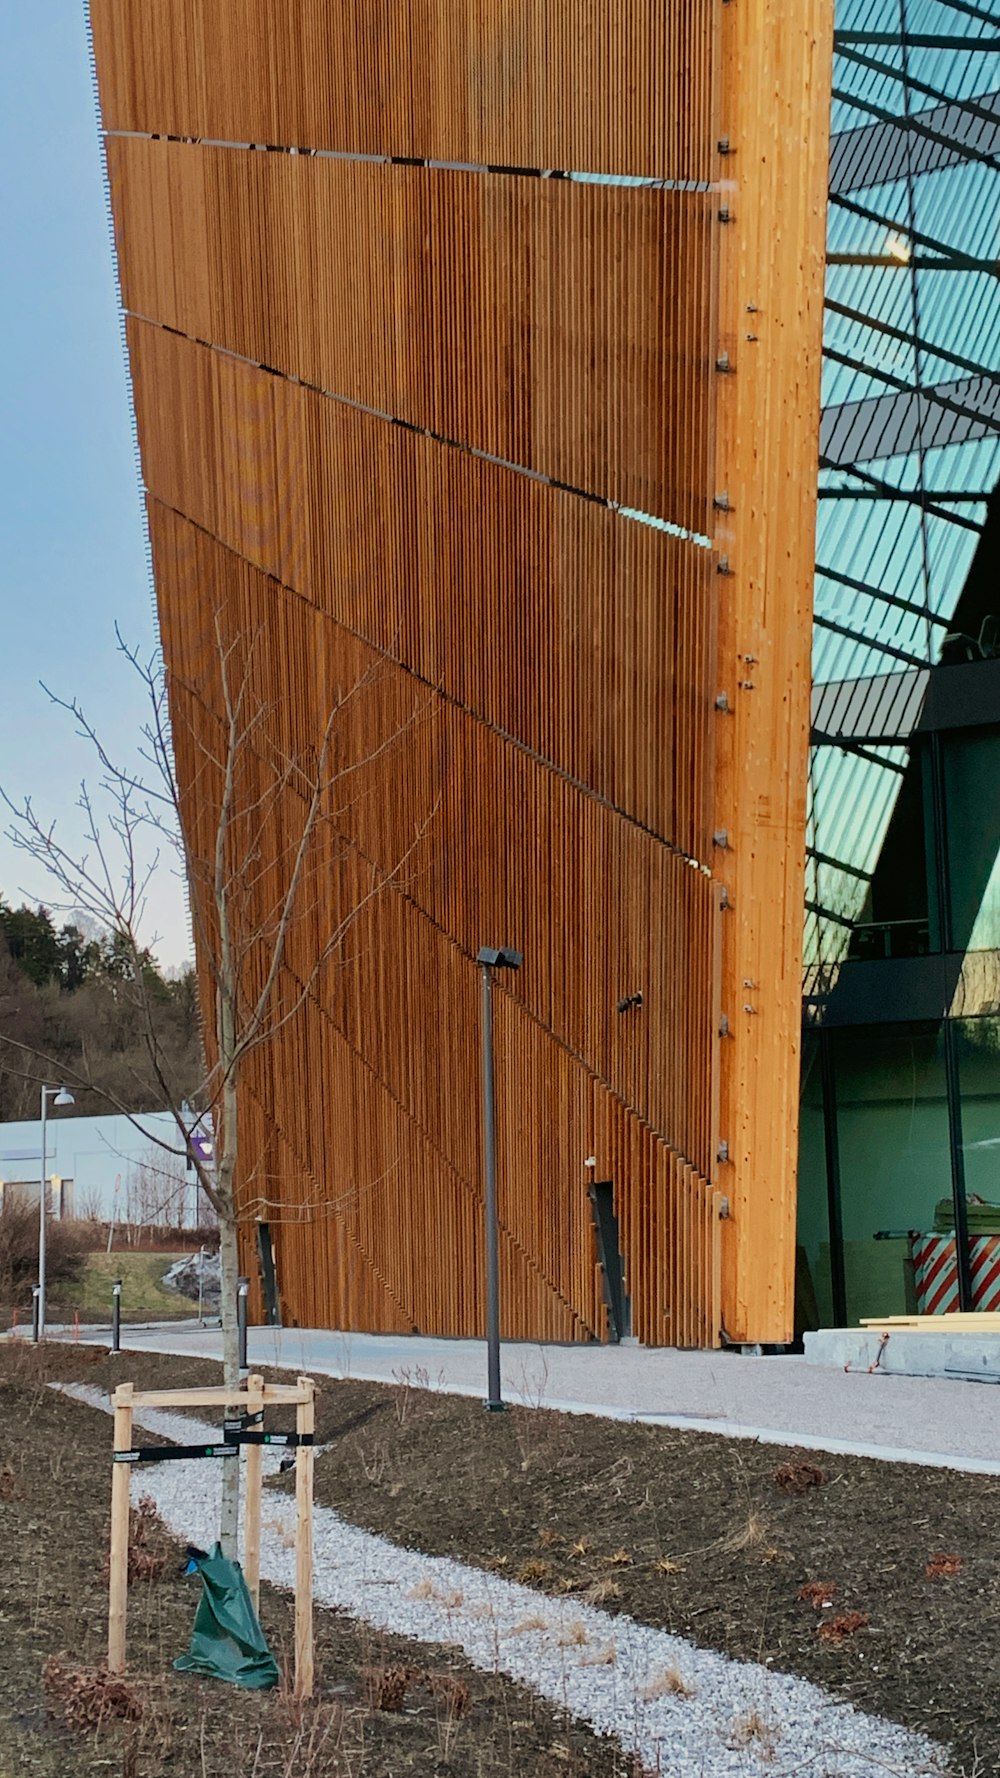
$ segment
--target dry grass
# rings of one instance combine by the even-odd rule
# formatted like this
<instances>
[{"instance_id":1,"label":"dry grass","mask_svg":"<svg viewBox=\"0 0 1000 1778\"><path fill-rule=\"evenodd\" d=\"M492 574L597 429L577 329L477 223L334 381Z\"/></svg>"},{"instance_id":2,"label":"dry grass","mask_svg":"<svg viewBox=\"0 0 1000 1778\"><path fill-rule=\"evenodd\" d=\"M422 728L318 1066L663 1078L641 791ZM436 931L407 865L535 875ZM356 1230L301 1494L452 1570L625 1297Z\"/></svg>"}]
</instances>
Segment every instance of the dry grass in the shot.
<instances>
[{"instance_id":1,"label":"dry grass","mask_svg":"<svg viewBox=\"0 0 1000 1778\"><path fill-rule=\"evenodd\" d=\"M676 1666L671 1666L643 1689L642 1697L649 1701L669 1695L685 1698L690 1698L696 1696L696 1689L687 1682Z\"/></svg>"},{"instance_id":2,"label":"dry grass","mask_svg":"<svg viewBox=\"0 0 1000 1778\"><path fill-rule=\"evenodd\" d=\"M602 1604L609 1600L621 1597L622 1590L620 1585L610 1577L602 1577L588 1586L582 1596L585 1603L595 1605Z\"/></svg>"},{"instance_id":3,"label":"dry grass","mask_svg":"<svg viewBox=\"0 0 1000 1778\"><path fill-rule=\"evenodd\" d=\"M429 1577L425 1576L410 1589L406 1595L409 1600L432 1601L452 1610L459 1608L464 1603L464 1595L461 1590L456 1589L445 1592L440 1590Z\"/></svg>"},{"instance_id":4,"label":"dry grass","mask_svg":"<svg viewBox=\"0 0 1000 1778\"><path fill-rule=\"evenodd\" d=\"M549 1630L549 1624L544 1618L538 1615L534 1615L521 1620L512 1626L505 1634L511 1636Z\"/></svg>"},{"instance_id":5,"label":"dry grass","mask_svg":"<svg viewBox=\"0 0 1000 1778\"><path fill-rule=\"evenodd\" d=\"M590 1667L615 1665L617 1660L617 1651L614 1643L608 1643L605 1648L589 1656L585 1656L580 1664Z\"/></svg>"},{"instance_id":6,"label":"dry grass","mask_svg":"<svg viewBox=\"0 0 1000 1778\"><path fill-rule=\"evenodd\" d=\"M563 1628L558 1639L558 1646L563 1647L585 1646L589 1640L585 1626L578 1620L573 1620Z\"/></svg>"},{"instance_id":7,"label":"dry grass","mask_svg":"<svg viewBox=\"0 0 1000 1778\"><path fill-rule=\"evenodd\" d=\"M730 1738L731 1743L735 1748L746 1749L754 1744L759 1757L771 1760L774 1756L774 1732L772 1727L755 1708L733 1723Z\"/></svg>"},{"instance_id":8,"label":"dry grass","mask_svg":"<svg viewBox=\"0 0 1000 1778\"><path fill-rule=\"evenodd\" d=\"M667 1557L662 1557L654 1560L653 1567L656 1572L667 1575L677 1574L683 1572L682 1565Z\"/></svg>"},{"instance_id":9,"label":"dry grass","mask_svg":"<svg viewBox=\"0 0 1000 1778\"><path fill-rule=\"evenodd\" d=\"M523 1584L535 1584L552 1576L552 1566L550 1562L540 1558L528 1558L517 1571L517 1580Z\"/></svg>"},{"instance_id":10,"label":"dry grass","mask_svg":"<svg viewBox=\"0 0 1000 1778\"><path fill-rule=\"evenodd\" d=\"M718 1541L714 1547L725 1553L748 1553L757 1555L765 1560L774 1560L780 1553L774 1542L770 1528L762 1513L755 1507L751 1507L742 1523L732 1526Z\"/></svg>"}]
</instances>

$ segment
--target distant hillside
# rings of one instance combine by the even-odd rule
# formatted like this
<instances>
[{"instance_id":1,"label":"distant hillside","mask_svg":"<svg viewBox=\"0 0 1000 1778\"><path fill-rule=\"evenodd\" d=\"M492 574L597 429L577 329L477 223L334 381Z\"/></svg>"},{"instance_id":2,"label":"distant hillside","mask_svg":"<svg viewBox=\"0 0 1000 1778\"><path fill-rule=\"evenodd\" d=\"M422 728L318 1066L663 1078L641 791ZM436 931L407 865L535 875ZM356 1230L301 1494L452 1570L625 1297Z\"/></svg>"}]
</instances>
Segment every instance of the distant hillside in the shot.
<instances>
[{"instance_id":1,"label":"distant hillside","mask_svg":"<svg viewBox=\"0 0 1000 1778\"><path fill-rule=\"evenodd\" d=\"M81 1113L106 1111L109 1105L100 1093L78 1085L81 1073L116 1096L125 1110L156 1110L165 1097L151 1081L142 1032L148 1006L165 1059L167 1076L177 1100L192 1096L203 1076L195 978L190 969L166 980L148 952L142 961L145 992L137 996L129 962L112 936L90 936L73 923L58 928L45 907L12 906L0 896L0 1120L37 1116L40 1080L57 1080L63 1067Z\"/></svg>"}]
</instances>

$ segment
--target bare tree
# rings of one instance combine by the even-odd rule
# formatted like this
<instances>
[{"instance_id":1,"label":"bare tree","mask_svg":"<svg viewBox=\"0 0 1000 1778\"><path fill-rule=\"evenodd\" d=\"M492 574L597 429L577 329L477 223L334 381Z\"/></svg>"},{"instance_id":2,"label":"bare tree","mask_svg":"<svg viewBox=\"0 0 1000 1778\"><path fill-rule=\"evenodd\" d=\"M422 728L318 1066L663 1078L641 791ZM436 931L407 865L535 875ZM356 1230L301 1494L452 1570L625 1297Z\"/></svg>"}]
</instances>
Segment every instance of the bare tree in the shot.
<instances>
[{"instance_id":1,"label":"bare tree","mask_svg":"<svg viewBox=\"0 0 1000 1778\"><path fill-rule=\"evenodd\" d=\"M124 1192L124 1219L126 1224L147 1225L157 1228L178 1231L192 1224L187 1214L191 1190L185 1158L179 1154L166 1152L152 1145L143 1157L129 1163Z\"/></svg>"},{"instance_id":2,"label":"bare tree","mask_svg":"<svg viewBox=\"0 0 1000 1778\"><path fill-rule=\"evenodd\" d=\"M422 699L365 758L350 757L356 703L374 692L378 667L333 699L318 739L294 752L280 745L281 724L258 694L260 634L228 638L216 611L210 697L177 682L169 687L157 657L146 659L117 636L119 650L141 680L149 703L136 771L113 760L80 703L47 694L73 721L96 755L100 777L96 793L82 783L79 800L86 835L82 847L67 846L27 796L19 801L0 788L12 818L8 837L46 872L56 894L52 908L89 917L112 939L121 965L115 989L133 1005L141 1032L141 1065L131 1064L137 1090L154 1091L175 1122L176 1140L157 1145L192 1169L219 1222L224 1376L228 1385L238 1381L238 1105L241 1076L248 1059L292 1019L342 952L348 932L368 903L398 881L434 815L430 809L406 853L389 874L373 865L347 907L332 897L330 860L350 847L345 833L360 769L389 754L428 707ZM183 1090L160 1038L153 997L162 986L149 961L155 940L145 935L149 883L171 860L186 881L202 984L204 1074L193 1103L212 1123L215 1156L209 1162L196 1138ZM85 1048L76 1066L52 1063L70 1084L89 1087L115 1110L133 1116L122 1090L93 1077ZM225 1465L220 1539L227 1554L235 1556L239 1498L239 1468ZM293 934L307 915L315 935L305 968L288 965ZM29 1044L0 1036L0 1045L20 1051L24 1060L50 1061ZM185 764L182 785L175 764L175 745Z\"/></svg>"}]
</instances>

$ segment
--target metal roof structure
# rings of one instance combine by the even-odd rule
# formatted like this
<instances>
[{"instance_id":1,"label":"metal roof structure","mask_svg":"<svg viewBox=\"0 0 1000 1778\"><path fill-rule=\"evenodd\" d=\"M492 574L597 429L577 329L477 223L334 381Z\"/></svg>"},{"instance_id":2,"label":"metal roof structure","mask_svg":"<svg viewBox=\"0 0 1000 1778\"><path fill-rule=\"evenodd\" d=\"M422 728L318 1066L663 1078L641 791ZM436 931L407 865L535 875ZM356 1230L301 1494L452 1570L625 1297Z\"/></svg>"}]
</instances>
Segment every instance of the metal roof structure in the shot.
<instances>
[{"instance_id":1,"label":"metal roof structure","mask_svg":"<svg viewBox=\"0 0 1000 1778\"><path fill-rule=\"evenodd\" d=\"M814 692L806 930L806 983L834 980L860 915L907 768L909 749L935 669L951 660L989 658L1000 650L1000 587L990 594L981 543L1000 472L1000 28L995 9L966 0L839 0L835 44L814 643Z\"/></svg>"}]
</instances>

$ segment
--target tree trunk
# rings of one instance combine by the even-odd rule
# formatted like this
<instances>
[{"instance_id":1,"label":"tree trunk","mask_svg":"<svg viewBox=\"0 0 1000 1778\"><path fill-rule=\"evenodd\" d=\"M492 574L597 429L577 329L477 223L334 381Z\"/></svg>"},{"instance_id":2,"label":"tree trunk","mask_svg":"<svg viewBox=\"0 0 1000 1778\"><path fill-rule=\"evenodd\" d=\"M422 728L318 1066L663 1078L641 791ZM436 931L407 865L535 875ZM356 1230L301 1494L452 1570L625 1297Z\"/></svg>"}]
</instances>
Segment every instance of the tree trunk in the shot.
<instances>
[{"instance_id":1,"label":"tree trunk","mask_svg":"<svg viewBox=\"0 0 1000 1778\"><path fill-rule=\"evenodd\" d=\"M219 1215L223 1365L223 1381L228 1386L235 1386L239 1381L239 1357L237 1303L237 1287L239 1275L239 1262L235 1218L231 1210ZM241 1455L234 1464L230 1458L222 1460L222 1489L219 1539L224 1556L233 1561L238 1560L238 1547Z\"/></svg>"}]
</instances>

